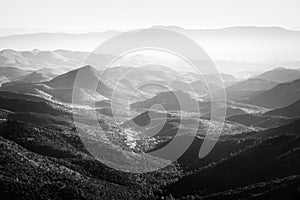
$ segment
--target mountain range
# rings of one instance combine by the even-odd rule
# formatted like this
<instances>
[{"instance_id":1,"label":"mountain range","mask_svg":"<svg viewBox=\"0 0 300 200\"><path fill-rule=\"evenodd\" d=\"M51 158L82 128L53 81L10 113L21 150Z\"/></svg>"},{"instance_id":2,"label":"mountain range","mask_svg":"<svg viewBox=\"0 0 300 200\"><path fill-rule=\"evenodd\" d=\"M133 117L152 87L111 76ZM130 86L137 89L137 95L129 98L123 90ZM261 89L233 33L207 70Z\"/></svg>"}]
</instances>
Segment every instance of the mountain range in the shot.
<instances>
[{"instance_id":1,"label":"mountain range","mask_svg":"<svg viewBox=\"0 0 300 200\"><path fill-rule=\"evenodd\" d=\"M81 66L87 53L63 50L47 51L20 51L5 50L0 53L0 75L2 82L0 88L0 175L0 196L6 199L53 199L57 198L88 199L236 199L291 199L299 196L300 174L299 154L300 150L299 130L300 80L295 69L277 68L245 79L241 79L226 73L201 75L188 71L177 71L175 67L148 63L140 67L130 66L116 66L106 69L100 67L109 60L111 55L93 55L95 64ZM176 161L170 163L167 153L155 154L174 140L176 145L171 150L175 152L179 151L182 144L190 140L191 144ZM199 151L204 142L213 142L216 131L222 127L218 141L212 150L203 158L199 158ZM298 33L293 33L277 28L274 37L297 37ZM153 168L161 169L148 173L130 173ZM213 118L212 114L225 115L224 123L217 118ZM217 98L213 101L209 96L221 97L225 91L225 102ZM259 35L269 37L268 29L264 29ZM231 30L222 30L222 34L232 34ZM236 29L238 35L246 35L240 29ZM248 27L250 33L254 34L258 31ZM209 30L209 34L219 34Z\"/></svg>"},{"instance_id":2,"label":"mountain range","mask_svg":"<svg viewBox=\"0 0 300 200\"><path fill-rule=\"evenodd\" d=\"M295 68L299 66L298 54L299 50L298 44L300 39L300 35L299 31L294 31L285 29L278 27L231 27L220 29L199 29L191 30L173 26L157 26L151 28L161 28L181 33L194 40L213 58L217 67L223 72L241 76L252 76L257 73L267 70L272 66ZM48 50L65 49L69 49L73 51L79 51L77 58L71 60L68 58L62 62L59 61L60 64L67 62L77 62L84 53L82 52L91 52L100 44L110 38L122 32L118 31L108 31L104 32L98 32L77 34L59 33L45 33L23 34L0 37L0 49L7 49L7 48L27 51L38 48ZM57 54L52 58L52 62L62 55L62 52L56 52ZM85 63L94 66L97 63ZM228 51L229 45L231 49ZM111 52L106 53L111 54Z\"/></svg>"},{"instance_id":3,"label":"mountain range","mask_svg":"<svg viewBox=\"0 0 300 200\"><path fill-rule=\"evenodd\" d=\"M98 79L96 71L91 66L86 66L81 68L77 69L56 77L49 81L37 83L15 82L4 84L0 89L2 91L7 91L23 93L36 95L41 96L45 98L57 100L70 103L72 99L76 102L94 101L98 101L102 100L111 93L111 89ZM79 70L83 77L79 81L77 86L74 86L75 81ZM93 89L94 85L96 87L94 92Z\"/></svg>"}]
</instances>

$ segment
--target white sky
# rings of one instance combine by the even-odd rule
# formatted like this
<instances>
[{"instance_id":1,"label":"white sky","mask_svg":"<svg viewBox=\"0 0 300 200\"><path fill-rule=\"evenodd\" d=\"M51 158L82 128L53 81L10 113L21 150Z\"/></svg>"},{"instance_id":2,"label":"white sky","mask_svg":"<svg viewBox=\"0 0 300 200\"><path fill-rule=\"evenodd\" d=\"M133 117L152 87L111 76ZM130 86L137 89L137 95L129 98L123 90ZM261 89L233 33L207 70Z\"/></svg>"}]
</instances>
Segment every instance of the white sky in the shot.
<instances>
[{"instance_id":1,"label":"white sky","mask_svg":"<svg viewBox=\"0 0 300 200\"><path fill-rule=\"evenodd\" d=\"M45 31L49 30L65 32L86 32L112 29L119 30L124 30L149 27L156 25L172 25L195 29L200 28L220 28L232 26L280 26L289 29L300 30L300 0L105 0L4 0L0 0L0 27L1 31L12 31L8 29L16 29L26 31L32 30L41 31Z\"/></svg>"}]
</instances>

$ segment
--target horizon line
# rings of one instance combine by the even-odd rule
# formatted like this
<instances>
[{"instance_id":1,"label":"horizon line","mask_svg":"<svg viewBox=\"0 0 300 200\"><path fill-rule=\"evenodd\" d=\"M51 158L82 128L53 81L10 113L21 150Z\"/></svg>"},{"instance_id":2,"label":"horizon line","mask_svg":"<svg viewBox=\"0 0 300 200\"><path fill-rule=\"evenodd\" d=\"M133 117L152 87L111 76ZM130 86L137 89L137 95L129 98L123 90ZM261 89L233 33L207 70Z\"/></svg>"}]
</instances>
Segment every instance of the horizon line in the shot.
<instances>
[{"instance_id":1,"label":"horizon line","mask_svg":"<svg viewBox=\"0 0 300 200\"><path fill-rule=\"evenodd\" d=\"M124 32L134 30L138 30L154 28L171 28L180 29L186 31L209 31L222 30L236 28L268 28L281 29L287 31L300 32L300 28L298 29L287 28L280 26L272 26L274 25L266 26L261 26L243 25L231 26L216 28L186 28L181 26L171 25L154 25L150 27L145 27L133 29L122 29L116 30L118 29L93 30L87 31L89 30L75 30L77 29L69 30L59 30L43 28L24 28L26 27L14 28L0 27L0 31L2 30L13 31L20 30L24 29L24 32L20 31L20 33L5 34L0 36L1 37L6 37L18 35L24 35L43 34L66 34L75 35L86 34L99 33L120 32Z\"/></svg>"}]
</instances>

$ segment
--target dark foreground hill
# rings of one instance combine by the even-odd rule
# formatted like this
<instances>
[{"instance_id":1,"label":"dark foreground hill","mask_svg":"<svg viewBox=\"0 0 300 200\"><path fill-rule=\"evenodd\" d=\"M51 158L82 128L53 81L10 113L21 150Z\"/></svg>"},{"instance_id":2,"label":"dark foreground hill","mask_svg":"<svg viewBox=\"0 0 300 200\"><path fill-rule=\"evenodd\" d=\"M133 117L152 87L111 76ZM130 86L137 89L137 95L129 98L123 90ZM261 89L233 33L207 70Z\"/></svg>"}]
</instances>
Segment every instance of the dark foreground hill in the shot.
<instances>
[{"instance_id":1,"label":"dark foreground hill","mask_svg":"<svg viewBox=\"0 0 300 200\"><path fill-rule=\"evenodd\" d=\"M14 122L1 125L0 147L1 151L1 174L0 178L1 192L1 198L8 199L100 199L120 199L124 198L131 199L140 198L145 195L140 194L135 186L129 183L130 178L116 174L110 174L108 169L100 163L90 158L83 158L72 153L74 148L62 145L68 143L58 143L58 141L45 140L47 136L39 136L33 137L36 141L32 141L32 136L38 133L26 132L26 125L19 124ZM109 177L110 181L105 177ZM31 137L27 134L32 134ZM54 151L49 151L51 149Z\"/></svg>"},{"instance_id":2,"label":"dark foreground hill","mask_svg":"<svg viewBox=\"0 0 300 200\"><path fill-rule=\"evenodd\" d=\"M39 97L28 95L6 92L2 92L1 95L2 100L0 106L0 148L1 152L0 159L0 197L4 199L156 199L162 195L159 189L163 185L168 184L181 175L173 165L156 172L147 174L134 174L118 171L108 167L93 157L87 150L81 141L76 129L73 124L73 120L68 110L62 110L62 106L46 100L42 101ZM86 129L92 127L85 125Z\"/></svg>"},{"instance_id":3,"label":"dark foreground hill","mask_svg":"<svg viewBox=\"0 0 300 200\"><path fill-rule=\"evenodd\" d=\"M166 187L166 191L178 197L187 196L202 197L206 199L236 199L240 198L263 199L279 199L283 198L291 199L295 199L300 196L298 189L300 182L299 176L300 162L298 158L300 155L300 125L299 120L291 124L261 132L253 133L227 138L227 141L235 141L238 143L230 145L238 148L227 157L215 162L211 163L191 172L177 182ZM246 142L247 140L250 144L239 146ZM222 140L218 144L222 146Z\"/></svg>"},{"instance_id":4,"label":"dark foreground hill","mask_svg":"<svg viewBox=\"0 0 300 200\"><path fill-rule=\"evenodd\" d=\"M31 101L19 99L6 98L0 97L0 108L7 109L5 110L10 110L14 112L30 112L45 113L55 115L63 114L64 112L60 110L53 108L53 106L45 102L35 101Z\"/></svg>"},{"instance_id":5,"label":"dark foreground hill","mask_svg":"<svg viewBox=\"0 0 300 200\"><path fill-rule=\"evenodd\" d=\"M133 174L117 171L106 166L92 157L85 148L76 133L67 129L59 129L11 120L6 122L0 122L0 148L1 152L0 159L1 166L0 179L1 190L0 192L1 198L8 199L154 199L159 191L154 188L159 188L161 184L165 184L173 179L172 175L178 176L175 169L170 168L164 172L158 172L150 174Z\"/></svg>"}]
</instances>

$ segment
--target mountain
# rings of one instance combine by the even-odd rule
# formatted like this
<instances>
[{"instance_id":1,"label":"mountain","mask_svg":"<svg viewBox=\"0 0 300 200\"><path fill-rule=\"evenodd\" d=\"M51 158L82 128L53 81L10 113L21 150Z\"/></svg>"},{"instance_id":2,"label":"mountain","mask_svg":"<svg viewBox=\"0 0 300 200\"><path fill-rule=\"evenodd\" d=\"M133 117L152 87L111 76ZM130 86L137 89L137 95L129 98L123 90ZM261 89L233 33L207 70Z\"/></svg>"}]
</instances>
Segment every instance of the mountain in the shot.
<instances>
[{"instance_id":1,"label":"mountain","mask_svg":"<svg viewBox=\"0 0 300 200\"><path fill-rule=\"evenodd\" d=\"M272 70L266 72L256 77L257 78L279 83L290 82L295 80L300 79L300 72L297 70L293 69L289 69L280 67L281 68L276 68Z\"/></svg>"},{"instance_id":2,"label":"mountain","mask_svg":"<svg viewBox=\"0 0 300 200\"><path fill-rule=\"evenodd\" d=\"M224 89L224 85L220 84L220 82L213 82L215 81L209 82L204 82L201 80L197 80L195 81L190 83L193 90L194 91L198 94L202 95L209 96L210 93L213 93L217 91L222 90L223 87Z\"/></svg>"},{"instance_id":3,"label":"mountain","mask_svg":"<svg viewBox=\"0 0 300 200\"><path fill-rule=\"evenodd\" d=\"M108 31L104 32L95 32L79 34L57 33L40 33L26 34L6 36L0 38L1 49L7 48L16 49L26 49L26 50L38 48L39 49L68 49L84 51L90 51L96 48L98 44L99 44L120 32L116 31ZM83 48L84 44L86 46Z\"/></svg>"},{"instance_id":4,"label":"mountain","mask_svg":"<svg viewBox=\"0 0 300 200\"><path fill-rule=\"evenodd\" d=\"M267 61L266 68L277 61L294 60L298 60L299 45L300 35L299 31L294 31L285 29L278 27L231 27L219 29L185 29L180 27L168 26L156 26L155 28L160 28L167 29L181 33L189 37L201 45L207 52L210 55L216 59L229 59L239 61L246 61L250 60L256 63ZM0 49L8 48L15 49L27 49L27 50L36 48L43 49L68 49L84 51L91 51L104 41L119 33L119 31L108 31L104 32L97 32L77 34L57 33L45 33L23 34L0 37ZM228 51L228 46L231 46L231 51ZM277 58L275 59L267 59L265 58ZM262 66L257 66L258 70ZM230 68L234 71L237 69Z\"/></svg>"},{"instance_id":5,"label":"mountain","mask_svg":"<svg viewBox=\"0 0 300 200\"><path fill-rule=\"evenodd\" d=\"M172 91L162 92L149 99L142 101L136 102L130 105L130 108L137 111L143 111L151 109L157 109L161 111L160 109L151 106L160 105L167 111L175 111L194 112L198 113L200 112L203 117L211 118L211 103L208 101L198 101L193 99L191 95L182 91L190 91L188 90L178 90ZM257 112L255 106L248 105L231 102L228 102L225 109L224 105L218 104L214 104L218 107L215 107L214 114L218 114L223 115L223 113L226 109L226 116L229 117L231 116L245 114L249 112Z\"/></svg>"},{"instance_id":6,"label":"mountain","mask_svg":"<svg viewBox=\"0 0 300 200\"><path fill-rule=\"evenodd\" d=\"M224 84L228 82L233 82L238 81L238 79L232 75L228 74L221 73L219 74L205 74L203 75L203 79L208 83L212 83L219 84L221 78L224 83Z\"/></svg>"},{"instance_id":7,"label":"mountain","mask_svg":"<svg viewBox=\"0 0 300 200\"><path fill-rule=\"evenodd\" d=\"M147 142L149 142L150 146L146 151L153 151L154 149L158 149L165 145L169 140L170 142L170 137L179 137L178 140L180 146L180 140L184 140L192 136L192 134L196 133L198 138L202 138L208 133L210 128L215 126L211 124L210 119L204 118L193 117L190 115L180 115L174 113L162 112L152 110L150 111L146 111L125 122L120 125L127 130L132 130L136 132L149 137ZM246 132L253 131L253 129L243 125L236 123L226 121L223 125L222 135L233 135L238 134L241 132ZM154 141L161 141L159 142L153 142ZM162 157L159 154L158 157ZM215 125L217 126L217 122ZM143 145L141 145L144 149Z\"/></svg>"},{"instance_id":8,"label":"mountain","mask_svg":"<svg viewBox=\"0 0 300 200\"><path fill-rule=\"evenodd\" d=\"M117 66L109 68L104 71L103 72L102 77L106 80L112 84L112 86L115 86L116 82L120 82L121 83L125 81L129 83L125 84L130 87L136 85L136 86L147 81L153 83L152 86L156 87L168 85L168 82L172 81L179 77L179 75L173 70L165 66L159 65L154 65L146 64L148 65L143 65L139 67L121 66Z\"/></svg>"},{"instance_id":9,"label":"mountain","mask_svg":"<svg viewBox=\"0 0 300 200\"><path fill-rule=\"evenodd\" d=\"M30 71L25 70L15 67L2 67L0 64L0 77L1 75L3 80L4 79L11 81L14 81L19 77L23 76L30 73Z\"/></svg>"},{"instance_id":10,"label":"mountain","mask_svg":"<svg viewBox=\"0 0 300 200\"><path fill-rule=\"evenodd\" d=\"M169 85L171 89L172 87L172 90L181 90L186 92L190 91L188 92L192 91L193 88L192 87L190 83L182 80L176 79L177 80L173 80Z\"/></svg>"},{"instance_id":11,"label":"mountain","mask_svg":"<svg viewBox=\"0 0 300 200\"><path fill-rule=\"evenodd\" d=\"M246 114L247 112L242 109L229 106L228 106L225 108L224 107L214 110L214 114L217 115L217 114L222 116L224 111L226 108L226 117L229 117L239 115ZM210 118L211 116L211 111L209 111L202 116Z\"/></svg>"},{"instance_id":12,"label":"mountain","mask_svg":"<svg viewBox=\"0 0 300 200\"><path fill-rule=\"evenodd\" d=\"M209 84L216 84L218 85L223 82L225 85L229 83L232 83L239 80L239 79L232 75L223 73L218 73L220 74L215 73L203 74L199 74L195 72L185 71L179 73L182 75L183 75L184 78L191 82L196 81L200 81L205 82ZM182 77L181 78L182 80Z\"/></svg>"},{"instance_id":13,"label":"mountain","mask_svg":"<svg viewBox=\"0 0 300 200\"><path fill-rule=\"evenodd\" d=\"M171 165L161 171L148 174L141 174L137 176L133 173L127 173L108 167L99 160L94 158L83 143L79 133L81 129L86 133L99 134L100 137L94 138L91 142L96 144L98 152L107 152L112 159L116 159L123 163L128 162L127 158L133 156L135 161L139 160L139 155L133 153L122 149L116 148L112 145L105 145L107 141L101 135L107 133L94 127L89 123L90 119L82 110L78 110L78 114L80 119L80 126L75 128L73 122L73 116L68 105L53 102L36 96L7 92L0 92L0 151L1 149L0 194L3 199L41 199L45 198L50 199L56 198L103 199L155 199L157 191L162 185L174 181L179 175L175 166ZM113 135L115 141L110 138L108 139L112 142L124 143L117 135L124 132L116 125L101 117L100 122L111 128L110 132L107 136ZM147 166L162 160L146 158L142 158L142 162ZM7 116L2 116L3 111L7 113Z\"/></svg>"},{"instance_id":14,"label":"mountain","mask_svg":"<svg viewBox=\"0 0 300 200\"><path fill-rule=\"evenodd\" d=\"M271 116L259 114L251 114L245 113L247 114L242 114L231 116L227 116L226 120L236 122L240 124L242 124L246 126L256 127L265 128L269 128L276 127L291 123L291 122L295 121L295 119L287 118L288 117L275 116Z\"/></svg>"},{"instance_id":15,"label":"mountain","mask_svg":"<svg viewBox=\"0 0 300 200\"><path fill-rule=\"evenodd\" d=\"M249 80L242 81L225 88L227 98L232 99L237 99L250 94L256 92L267 90L272 88L276 86L277 84L276 82L260 79L247 79Z\"/></svg>"},{"instance_id":16,"label":"mountain","mask_svg":"<svg viewBox=\"0 0 300 200\"><path fill-rule=\"evenodd\" d=\"M153 76L160 79L161 81L165 81L169 82L179 78L181 77L180 70L181 69L176 69L170 66L170 67L162 65L149 64L145 64L137 68L138 69L144 71L149 75Z\"/></svg>"},{"instance_id":17,"label":"mountain","mask_svg":"<svg viewBox=\"0 0 300 200\"><path fill-rule=\"evenodd\" d=\"M111 199L109 198L119 199L126 198L128 199L151 198L145 194L137 195L140 191L139 189L131 189L130 183L134 184L134 181L127 182L123 173L111 172L102 164L90 158L83 159L79 157L74 158L76 151L71 146L67 140L62 140L63 136L55 136L58 132L49 132L49 135L45 134L40 127L18 123L9 123L2 125L1 123L0 149L2 153L1 159L9 161L2 165L0 180L0 185L2 189L0 192L1 197L5 199L41 199L45 198L50 199L57 198L86 199ZM37 142L29 143L22 143L15 138L19 137L24 140L31 140L33 136ZM29 135L28 131L33 131L36 135ZM78 142L75 140L72 144L75 146ZM78 149L77 154L83 154ZM95 175L105 173L105 176ZM48 138L54 136L53 140ZM22 131L27 133L22 135ZM11 133L11 137L6 135ZM39 137L34 136L44 134ZM117 178L119 181L112 180ZM64 148L69 150L65 152ZM126 178L132 178L127 176Z\"/></svg>"},{"instance_id":18,"label":"mountain","mask_svg":"<svg viewBox=\"0 0 300 200\"><path fill-rule=\"evenodd\" d=\"M299 135L300 126L299 125L300 119L295 119L294 121L288 124L283 125L281 126L268 129L261 132L257 132L254 136L259 136L263 138L270 137L276 137L284 135L290 133L293 135Z\"/></svg>"},{"instance_id":19,"label":"mountain","mask_svg":"<svg viewBox=\"0 0 300 200\"><path fill-rule=\"evenodd\" d=\"M49 68L43 68L41 69L33 71L39 73L40 73L47 77L55 78L57 76L61 74L65 73L65 69Z\"/></svg>"},{"instance_id":20,"label":"mountain","mask_svg":"<svg viewBox=\"0 0 300 200\"><path fill-rule=\"evenodd\" d=\"M90 66L84 66L86 67L79 68L66 73L59 76L53 79L46 83L49 86L54 88L65 89L73 89L74 87L87 89L92 90L94 86L96 90L96 91L102 95L107 96L111 95L111 89L107 86L98 78L97 74L100 73ZM76 86L74 85L78 73L80 73L81 78L76 81L78 81Z\"/></svg>"},{"instance_id":21,"label":"mountain","mask_svg":"<svg viewBox=\"0 0 300 200\"><path fill-rule=\"evenodd\" d=\"M111 89L99 80L98 76L98 72L93 68L89 66L85 66L61 75L47 82L36 83L14 82L2 84L2 87L0 87L0 91L16 92L25 94L29 94L36 95L48 99L56 100L69 103L73 102L86 104L87 103L100 101L104 99L111 94ZM76 75L80 71L82 76L84 80L81 79L75 87L74 86ZM96 91L92 91L93 84L96 86Z\"/></svg>"},{"instance_id":22,"label":"mountain","mask_svg":"<svg viewBox=\"0 0 300 200\"><path fill-rule=\"evenodd\" d=\"M273 109L287 106L292 103L300 99L300 79L294 81L280 84L271 89L266 91L260 92L257 94L250 96L248 100L245 101L251 104Z\"/></svg>"},{"instance_id":23,"label":"mountain","mask_svg":"<svg viewBox=\"0 0 300 200\"><path fill-rule=\"evenodd\" d=\"M66 110L65 108L54 103L49 101L44 100L44 99L29 95L24 95L16 93L5 92L1 92L0 101L0 108L3 109L14 112L31 112L49 114L55 115L59 115L66 114Z\"/></svg>"},{"instance_id":24,"label":"mountain","mask_svg":"<svg viewBox=\"0 0 300 200\"><path fill-rule=\"evenodd\" d=\"M178 90L173 92L173 91L162 92L147 100L134 103L130 105L131 109L138 110L144 110L149 109L153 106L158 104L162 105L165 110L169 111L173 110L182 111L186 111L191 112L199 110L199 108L197 109L198 105L199 106L197 101L193 99L186 93L180 90Z\"/></svg>"},{"instance_id":25,"label":"mountain","mask_svg":"<svg viewBox=\"0 0 300 200\"><path fill-rule=\"evenodd\" d=\"M249 80L242 81L235 84L226 88L226 92L229 93L234 92L238 92L249 91L247 92L256 91L269 90L277 85L277 83L273 81L270 81L262 79L247 79Z\"/></svg>"},{"instance_id":26,"label":"mountain","mask_svg":"<svg viewBox=\"0 0 300 200\"><path fill-rule=\"evenodd\" d=\"M95 69L90 66L86 66L79 68L60 75L54 78L46 84L54 88L73 88L75 83L76 77L79 72L82 73L85 80L85 81L84 83L82 80L82 86L88 88L90 87L88 81L86 81L87 80L91 80L89 79L90 77L93 84L96 81L97 77L97 73L98 73Z\"/></svg>"},{"instance_id":27,"label":"mountain","mask_svg":"<svg viewBox=\"0 0 300 200\"><path fill-rule=\"evenodd\" d=\"M79 60L71 60L67 59L59 54L51 51L41 51L36 49L32 51L17 51L9 49L5 49L1 51L0 52L0 62L2 66L7 67L19 67L23 69L30 69L30 70L43 68L44 67L64 67L73 66L77 64L79 64Z\"/></svg>"},{"instance_id":28,"label":"mountain","mask_svg":"<svg viewBox=\"0 0 300 200\"><path fill-rule=\"evenodd\" d=\"M16 67L21 69L32 70L30 71L42 70L46 68L52 69L52 74L59 74L64 73L69 70L73 69L77 66L82 65L82 63L92 65L98 68L104 68L108 62L111 55L105 55L95 54L87 52L76 51L62 50L46 51L35 49L31 51L17 51L10 49L5 49L0 52L0 67Z\"/></svg>"},{"instance_id":29,"label":"mountain","mask_svg":"<svg viewBox=\"0 0 300 200\"><path fill-rule=\"evenodd\" d=\"M277 116L294 117L300 117L300 100L297 101L285 107L277 109L272 110L265 113L263 114L266 115Z\"/></svg>"},{"instance_id":30,"label":"mountain","mask_svg":"<svg viewBox=\"0 0 300 200\"><path fill-rule=\"evenodd\" d=\"M17 82L13 82L2 84L1 88L0 86L0 91L5 92L14 92L22 94L28 94L37 96L42 97L46 99L50 99L53 97L54 100L55 98L55 93L59 90L55 90L44 83L27 83L21 82L15 81ZM70 92L72 92L71 89Z\"/></svg>"},{"instance_id":31,"label":"mountain","mask_svg":"<svg viewBox=\"0 0 300 200\"><path fill-rule=\"evenodd\" d=\"M32 73L19 77L16 79L22 82L31 83L36 83L48 80L50 78L45 76L41 73L37 72L32 72Z\"/></svg>"},{"instance_id":32,"label":"mountain","mask_svg":"<svg viewBox=\"0 0 300 200\"><path fill-rule=\"evenodd\" d=\"M124 122L121 126L125 128L131 129L141 133L149 137L153 137L158 138L162 140L165 140L164 136L165 137L173 137L177 134L178 130L178 127L181 121L178 117L170 114L166 114L154 111L145 111L132 119ZM165 120L163 124L162 123L163 120Z\"/></svg>"},{"instance_id":33,"label":"mountain","mask_svg":"<svg viewBox=\"0 0 300 200\"><path fill-rule=\"evenodd\" d=\"M216 145L205 158L199 159L198 154L204 138L210 129L213 131L219 124L192 113L199 104L206 109L210 107L210 102L199 102L183 91L169 91L153 94L151 98L131 104L131 109L144 111L120 125L114 123L109 113L97 112L99 125L95 126L91 117L94 110L78 107L72 108L69 104L53 101L53 97L71 99L76 75L81 71L85 81L80 81L75 89L93 95L89 81L93 83L99 80L99 72L90 66L86 66L61 75L49 81L41 83L24 83L1 87L0 90L15 91L19 93L0 91L0 140L1 160L0 181L0 195L6 199L52 199L56 198L103 199L166 199L170 198L189 199L205 198L210 199L245 199L257 196L265 198L271 195L270 199L284 196L288 198L297 191L299 176L299 120L285 117L254 114L244 117L246 111L253 112L260 107L228 101L228 116L235 115L237 120L225 121L221 135ZM174 151L189 137L192 131L198 131L190 146L174 164L150 173L127 173L108 167L88 151L86 147L90 145L109 161L122 165L128 163L132 167L132 162L143 163L142 168L164 162L164 155L156 157L145 157L140 152L150 153L164 146L174 138L179 128L183 129L182 135L176 136L176 143ZM104 98L96 103L97 108L111 108L111 100ZM154 111L158 103L171 113L159 112L159 107ZM51 99L23 93L53 95ZM73 113L79 118L78 126L74 127ZM252 125L262 127L264 131L260 128L248 127ZM170 112L174 110L182 110L187 112Z\"/></svg>"},{"instance_id":34,"label":"mountain","mask_svg":"<svg viewBox=\"0 0 300 200\"><path fill-rule=\"evenodd\" d=\"M188 82L184 80L177 79L171 82L169 85L170 88L175 91L176 90L180 90L184 92L188 92L196 94L202 96L209 96L209 93L216 92L222 88L222 87L223 86L219 85L213 81L209 82L204 82L204 81L201 77L200 79L189 82Z\"/></svg>"},{"instance_id":35,"label":"mountain","mask_svg":"<svg viewBox=\"0 0 300 200\"><path fill-rule=\"evenodd\" d=\"M50 199L59 197L87 199L110 199L108 198L120 199L124 198L131 199L145 199L154 198L154 195L144 191L144 186L138 183L138 178L131 174L118 171L108 167L91 156L83 144L76 132L68 126L64 127L62 126L38 125L34 123L26 123L12 118L8 121L0 122L0 138L1 160L9 161L1 164L0 181L1 190L0 195L6 199L42 199L46 197ZM141 179L150 181L157 186L161 184L154 180L157 178L164 182L163 179L168 180L166 175L162 176L156 173L156 175L151 175ZM44 116L38 115L41 119L37 121L43 120Z\"/></svg>"},{"instance_id":36,"label":"mountain","mask_svg":"<svg viewBox=\"0 0 300 200\"><path fill-rule=\"evenodd\" d=\"M48 102L48 100L44 98L33 95L28 94L24 94L15 92L1 91L0 92L0 97L5 98L17 99L31 101L35 101Z\"/></svg>"}]
</instances>

